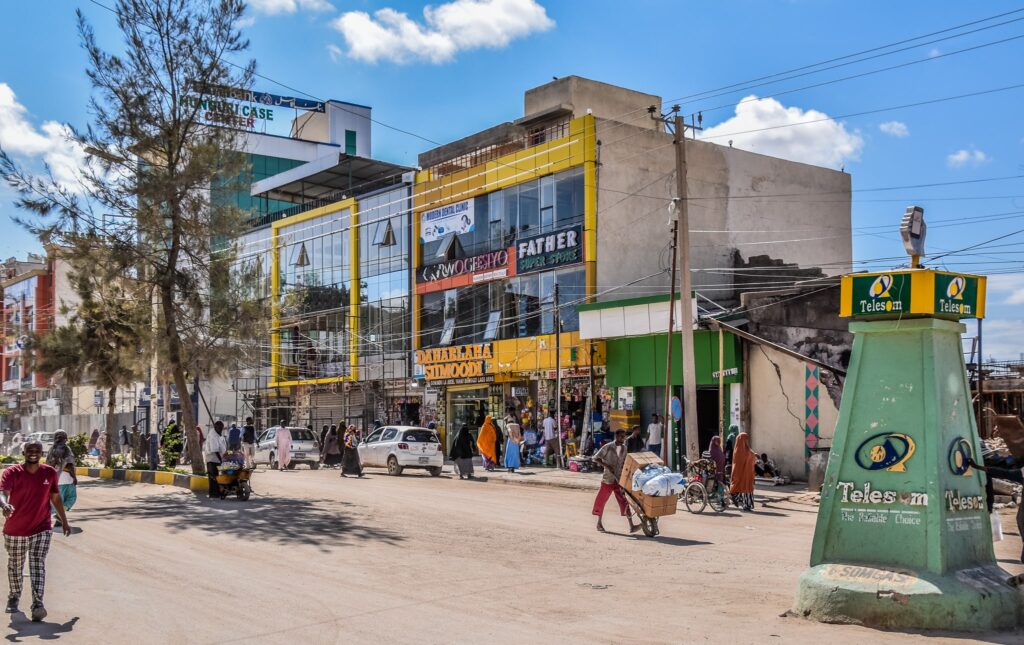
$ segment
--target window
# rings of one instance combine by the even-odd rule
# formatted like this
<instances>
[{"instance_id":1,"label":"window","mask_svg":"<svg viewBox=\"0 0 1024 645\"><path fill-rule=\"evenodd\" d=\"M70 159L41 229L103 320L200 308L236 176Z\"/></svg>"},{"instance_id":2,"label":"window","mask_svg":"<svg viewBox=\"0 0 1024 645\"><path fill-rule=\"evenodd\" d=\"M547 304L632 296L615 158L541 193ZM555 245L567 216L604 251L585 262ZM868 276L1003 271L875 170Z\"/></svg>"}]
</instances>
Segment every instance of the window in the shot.
<instances>
[{"instance_id":1,"label":"window","mask_svg":"<svg viewBox=\"0 0 1024 645\"><path fill-rule=\"evenodd\" d=\"M554 293L554 274L551 272L539 274L539 287L541 296L540 307L540 334L550 334L555 332L554 325L553 307Z\"/></svg>"},{"instance_id":2,"label":"window","mask_svg":"<svg viewBox=\"0 0 1024 645\"><path fill-rule=\"evenodd\" d=\"M375 431L368 436L364 441L366 443L374 443L379 441L384 429L382 428Z\"/></svg>"},{"instance_id":3,"label":"window","mask_svg":"<svg viewBox=\"0 0 1024 645\"><path fill-rule=\"evenodd\" d=\"M555 185L553 176L547 176L540 179L540 232L552 231L555 227Z\"/></svg>"},{"instance_id":4,"label":"window","mask_svg":"<svg viewBox=\"0 0 1024 645\"><path fill-rule=\"evenodd\" d=\"M539 232L538 229L540 221L539 206L539 193L538 182L536 180L520 185L519 196L519 218L518 231L520 235L530 235Z\"/></svg>"},{"instance_id":5,"label":"window","mask_svg":"<svg viewBox=\"0 0 1024 645\"><path fill-rule=\"evenodd\" d=\"M394 440L397 434L397 430L393 428L384 429L381 441L385 442Z\"/></svg>"},{"instance_id":6,"label":"window","mask_svg":"<svg viewBox=\"0 0 1024 645\"><path fill-rule=\"evenodd\" d=\"M345 130L345 154L354 156L357 155L357 131Z\"/></svg>"},{"instance_id":7,"label":"window","mask_svg":"<svg viewBox=\"0 0 1024 645\"><path fill-rule=\"evenodd\" d=\"M498 332L502 313L500 310L490 311L483 336L483 340L488 342L496 339Z\"/></svg>"},{"instance_id":8,"label":"window","mask_svg":"<svg viewBox=\"0 0 1024 645\"><path fill-rule=\"evenodd\" d=\"M455 318L448 318L444 320L444 325L439 342L439 345L444 346L450 345L452 343L456 322Z\"/></svg>"},{"instance_id":9,"label":"window","mask_svg":"<svg viewBox=\"0 0 1024 645\"><path fill-rule=\"evenodd\" d=\"M571 269L555 272L554 279L559 288L560 308L559 306L563 332L579 331L579 315L575 305L581 304L586 296L585 277L585 269L580 267Z\"/></svg>"},{"instance_id":10,"label":"window","mask_svg":"<svg viewBox=\"0 0 1024 645\"><path fill-rule=\"evenodd\" d=\"M584 218L584 178L581 168L553 175L554 184L556 217L555 228L561 228L582 223Z\"/></svg>"},{"instance_id":11,"label":"window","mask_svg":"<svg viewBox=\"0 0 1024 645\"><path fill-rule=\"evenodd\" d=\"M274 440L276 437L276 429L272 429L267 432L266 436L266 440Z\"/></svg>"},{"instance_id":12,"label":"window","mask_svg":"<svg viewBox=\"0 0 1024 645\"><path fill-rule=\"evenodd\" d=\"M402 441L426 443L440 443L438 437L433 431L426 429L418 429L405 431L402 438Z\"/></svg>"},{"instance_id":13,"label":"window","mask_svg":"<svg viewBox=\"0 0 1024 645\"><path fill-rule=\"evenodd\" d=\"M397 244L396 237L391 224L390 220L385 220L377 223L377 225L373 240L374 246L393 246Z\"/></svg>"}]
</instances>

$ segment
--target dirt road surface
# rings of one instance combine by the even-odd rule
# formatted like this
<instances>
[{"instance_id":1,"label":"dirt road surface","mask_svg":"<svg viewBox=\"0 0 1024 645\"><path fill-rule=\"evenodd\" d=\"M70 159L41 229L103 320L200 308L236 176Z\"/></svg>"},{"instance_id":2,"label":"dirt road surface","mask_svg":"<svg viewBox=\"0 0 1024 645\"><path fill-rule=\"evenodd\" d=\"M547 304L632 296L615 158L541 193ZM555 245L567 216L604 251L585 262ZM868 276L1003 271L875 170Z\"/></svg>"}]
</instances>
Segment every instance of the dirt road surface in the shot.
<instances>
[{"instance_id":1,"label":"dirt road surface","mask_svg":"<svg viewBox=\"0 0 1024 645\"><path fill-rule=\"evenodd\" d=\"M597 534L591 513L593 493L412 474L397 479L375 472L360 480L339 478L337 471L258 472L254 478L255 495L249 502L211 501L176 488L83 479L72 518L74 536L55 536L48 563L46 623L33 624L17 613L6 630L9 642L59 641L65 643L752 643L924 643L925 637L780 617L790 606L798 576L806 566L817 507L785 502L752 514L679 514L662 520L662 535L655 540L629 536L612 500L605 515L610 534ZM1024 643L1023 633L928 638L928 643ZM1011 573L1022 573L1016 532L996 547L1003 566Z\"/></svg>"}]
</instances>

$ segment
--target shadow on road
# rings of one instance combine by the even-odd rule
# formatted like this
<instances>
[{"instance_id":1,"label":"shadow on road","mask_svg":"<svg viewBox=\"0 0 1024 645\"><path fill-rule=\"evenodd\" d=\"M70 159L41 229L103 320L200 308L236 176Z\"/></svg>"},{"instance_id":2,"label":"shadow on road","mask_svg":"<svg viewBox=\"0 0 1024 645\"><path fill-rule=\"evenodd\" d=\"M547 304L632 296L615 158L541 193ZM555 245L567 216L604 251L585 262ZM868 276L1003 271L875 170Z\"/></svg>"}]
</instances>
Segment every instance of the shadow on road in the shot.
<instances>
[{"instance_id":1,"label":"shadow on road","mask_svg":"<svg viewBox=\"0 0 1024 645\"><path fill-rule=\"evenodd\" d=\"M395 532L358 523L351 514L337 509L352 505L337 500L252 497L247 503L234 500L211 500L207 498L178 494L165 494L128 499L126 503L99 508L75 510L76 519L81 522L132 519L161 520L172 533L193 529L252 540L266 540L282 544L303 544L317 547L326 552L334 547L366 541L396 545L406 539Z\"/></svg>"},{"instance_id":2,"label":"shadow on road","mask_svg":"<svg viewBox=\"0 0 1024 645\"><path fill-rule=\"evenodd\" d=\"M8 634L6 640L17 643L22 642L22 638L37 638L41 640L59 640L62 634L70 634L79 618L75 617L64 623L44 622L31 622L24 613L19 612L12 615L9 627L14 633Z\"/></svg>"}]
</instances>

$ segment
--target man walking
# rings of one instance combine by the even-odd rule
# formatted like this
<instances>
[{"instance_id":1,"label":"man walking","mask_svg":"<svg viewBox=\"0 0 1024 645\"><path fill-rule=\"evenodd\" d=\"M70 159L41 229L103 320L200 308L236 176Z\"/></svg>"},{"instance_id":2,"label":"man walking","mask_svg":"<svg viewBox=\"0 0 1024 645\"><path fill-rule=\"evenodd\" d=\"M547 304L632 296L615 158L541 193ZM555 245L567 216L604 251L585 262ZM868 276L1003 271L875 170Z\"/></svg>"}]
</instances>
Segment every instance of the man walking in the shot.
<instances>
[{"instance_id":1,"label":"man walking","mask_svg":"<svg viewBox=\"0 0 1024 645\"><path fill-rule=\"evenodd\" d=\"M605 531L602 521L603 510L609 497L614 494L622 515L626 517L629 523L631 533L639 529L641 525L633 523L632 514L618 483L627 453L625 445L626 434L624 429L618 429L615 434L615 440L602 446L593 457L593 462L603 467L602 482L593 507L593 514L597 516L597 529L600 533Z\"/></svg>"},{"instance_id":2,"label":"man walking","mask_svg":"<svg viewBox=\"0 0 1024 645\"><path fill-rule=\"evenodd\" d=\"M255 463L256 435L256 431L253 418L247 416L242 434L242 443L246 468L253 468Z\"/></svg>"},{"instance_id":3,"label":"man walking","mask_svg":"<svg viewBox=\"0 0 1024 645\"><path fill-rule=\"evenodd\" d=\"M123 458L125 467L130 466L129 459L130 461L131 443L130 435L126 425L123 424L118 434L118 440L121 454Z\"/></svg>"},{"instance_id":4,"label":"man walking","mask_svg":"<svg viewBox=\"0 0 1024 645\"><path fill-rule=\"evenodd\" d=\"M28 559L32 590L31 620L35 622L43 620L47 614L43 601L45 581L45 561L52 537L51 504L57 513L65 536L71 534L58 486L58 473L53 467L39 462L42 456L42 444L38 442L26 443L23 449L25 463L7 467L0 478L0 502L5 520L3 531L8 560L9 597L6 609L7 614L17 612L23 585L22 575L26 558Z\"/></svg>"},{"instance_id":5,"label":"man walking","mask_svg":"<svg viewBox=\"0 0 1024 645\"><path fill-rule=\"evenodd\" d=\"M214 425L214 430L205 441L204 449L209 488L209 498L216 498L220 496L220 491L217 479L218 471L224 455L227 450L227 443L224 434L224 426L223 421L217 420Z\"/></svg>"},{"instance_id":6,"label":"man walking","mask_svg":"<svg viewBox=\"0 0 1024 645\"><path fill-rule=\"evenodd\" d=\"M556 467L559 463L558 426L555 416L555 411L550 411L548 416L543 421L543 434L545 442L545 466L550 458Z\"/></svg>"},{"instance_id":7,"label":"man walking","mask_svg":"<svg viewBox=\"0 0 1024 645\"><path fill-rule=\"evenodd\" d=\"M648 427L647 449L662 458L662 446L663 428L661 423L657 414L652 414L651 418L651 422Z\"/></svg>"},{"instance_id":8,"label":"man walking","mask_svg":"<svg viewBox=\"0 0 1024 645\"><path fill-rule=\"evenodd\" d=\"M237 426L233 421L228 432L228 449L233 452L241 450L242 436L242 429Z\"/></svg>"}]
</instances>

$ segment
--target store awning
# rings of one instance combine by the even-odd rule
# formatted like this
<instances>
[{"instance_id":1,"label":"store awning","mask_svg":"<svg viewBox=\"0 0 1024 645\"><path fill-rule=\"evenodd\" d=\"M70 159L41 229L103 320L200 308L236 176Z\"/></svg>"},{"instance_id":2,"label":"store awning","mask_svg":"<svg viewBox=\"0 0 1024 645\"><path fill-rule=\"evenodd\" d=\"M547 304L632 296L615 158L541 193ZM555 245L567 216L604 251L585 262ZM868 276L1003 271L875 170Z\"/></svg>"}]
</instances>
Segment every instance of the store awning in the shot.
<instances>
[{"instance_id":1,"label":"store awning","mask_svg":"<svg viewBox=\"0 0 1024 645\"><path fill-rule=\"evenodd\" d=\"M364 194L383 187L400 183L404 173L413 172L413 168L382 161L340 153L336 155L329 155L253 183L251 187L251 195L301 204L313 200L336 197L340 199L358 194Z\"/></svg>"},{"instance_id":2,"label":"store awning","mask_svg":"<svg viewBox=\"0 0 1024 645\"><path fill-rule=\"evenodd\" d=\"M666 375L666 358L668 343L668 333L611 339L607 340L607 383L611 386L664 386ZM697 385L717 385L719 381L719 333L713 331L699 330L694 332L694 354ZM723 337L722 379L724 383L738 383L743 381L742 346L736 335L726 332ZM673 334L673 359L671 380L673 385L682 385L682 334Z\"/></svg>"}]
</instances>

